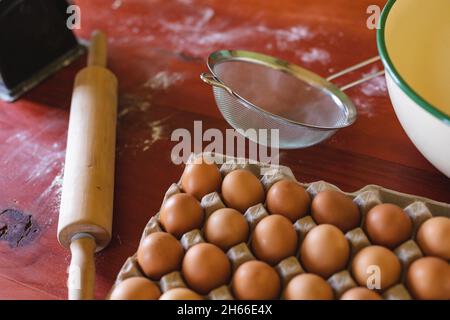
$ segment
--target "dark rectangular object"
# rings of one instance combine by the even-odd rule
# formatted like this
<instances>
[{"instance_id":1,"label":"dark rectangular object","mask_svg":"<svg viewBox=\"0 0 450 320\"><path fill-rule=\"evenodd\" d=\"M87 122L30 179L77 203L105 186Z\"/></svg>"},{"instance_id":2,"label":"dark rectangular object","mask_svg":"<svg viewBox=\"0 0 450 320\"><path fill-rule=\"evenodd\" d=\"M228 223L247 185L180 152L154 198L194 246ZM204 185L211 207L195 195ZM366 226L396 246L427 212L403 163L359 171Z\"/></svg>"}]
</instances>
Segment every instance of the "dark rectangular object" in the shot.
<instances>
[{"instance_id":1,"label":"dark rectangular object","mask_svg":"<svg viewBox=\"0 0 450 320\"><path fill-rule=\"evenodd\" d=\"M9 101L15 100L19 96L62 67L68 64L85 51L73 33L66 25L68 15L66 11L69 4L64 0L0 0L0 98Z\"/></svg>"}]
</instances>

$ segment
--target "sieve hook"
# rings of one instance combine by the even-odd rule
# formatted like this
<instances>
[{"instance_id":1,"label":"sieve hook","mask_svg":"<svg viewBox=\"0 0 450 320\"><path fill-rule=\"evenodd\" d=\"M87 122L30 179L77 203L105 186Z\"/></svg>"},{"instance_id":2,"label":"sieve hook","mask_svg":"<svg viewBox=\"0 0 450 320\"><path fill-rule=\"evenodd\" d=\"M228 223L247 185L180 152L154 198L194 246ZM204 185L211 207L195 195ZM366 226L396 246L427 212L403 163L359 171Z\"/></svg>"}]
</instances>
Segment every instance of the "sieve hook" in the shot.
<instances>
[{"instance_id":1,"label":"sieve hook","mask_svg":"<svg viewBox=\"0 0 450 320\"><path fill-rule=\"evenodd\" d=\"M212 86L218 87L223 89L227 91L229 94L234 96L234 92L228 87L221 82L213 75L205 72L200 75L200 78L206 83Z\"/></svg>"}]
</instances>

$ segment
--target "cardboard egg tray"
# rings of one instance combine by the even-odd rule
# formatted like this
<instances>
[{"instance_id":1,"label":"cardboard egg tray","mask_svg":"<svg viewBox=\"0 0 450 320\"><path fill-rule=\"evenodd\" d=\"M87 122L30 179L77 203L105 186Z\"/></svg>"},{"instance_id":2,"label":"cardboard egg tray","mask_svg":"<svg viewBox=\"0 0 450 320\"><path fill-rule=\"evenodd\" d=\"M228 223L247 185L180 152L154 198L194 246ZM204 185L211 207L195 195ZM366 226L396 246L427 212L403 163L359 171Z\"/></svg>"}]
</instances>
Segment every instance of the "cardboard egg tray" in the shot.
<instances>
[{"instance_id":1,"label":"cardboard egg tray","mask_svg":"<svg viewBox=\"0 0 450 320\"><path fill-rule=\"evenodd\" d=\"M413 229L412 238L399 246L394 251L402 265L402 275L399 283L387 289L381 293L384 299L393 300L408 300L412 298L405 285L405 271L410 264L423 255L418 245L414 240L417 229L423 222L433 216L446 216L450 218L450 204L442 203L416 196L405 194L390 190L374 185L369 185L353 193L342 192L353 198L360 210L362 227L367 212L376 205L382 203L392 203L402 207L413 221ZM229 157L215 154L203 154L202 157L214 158L217 163L224 163L219 167L223 177L235 169L248 169L260 178L266 192L276 182L282 179L289 179L297 181L291 170L284 166L272 166L256 163L251 163L246 159ZM348 289L358 286L351 274L350 265L355 254L363 248L372 244L361 227L348 231L345 235L350 244L351 252L347 268L326 279L333 289L337 300ZM293 223L298 235L299 242L296 255L283 259L275 268L282 281L282 290L293 277L304 271L298 258L301 244L305 236L316 224L311 216L307 215ZM250 249L250 244L253 230L258 222L269 214L262 203L249 208L244 215L249 224L251 232L248 241L237 245L229 249L226 253L231 262L233 272L243 263L250 260L256 259ZM138 276L145 277L137 261L136 254L128 258L118 274L115 285L128 278ZM162 292L179 287L187 287L179 270L165 275L157 282ZM201 204L205 213L205 220L215 211L225 206L219 193L215 192L202 197ZM181 237L180 242L186 251L195 244L205 241L203 237L203 230L196 229L188 232ZM324 190L331 189L342 191L335 186L323 181L309 183L300 183L313 199L315 195ZM232 293L230 285L225 285L211 291L205 298L216 300L225 300L234 299ZM153 232L164 231L159 221L159 213L150 219L144 230L141 240ZM164 202L173 195L182 192L180 182L171 185L164 197Z\"/></svg>"}]
</instances>

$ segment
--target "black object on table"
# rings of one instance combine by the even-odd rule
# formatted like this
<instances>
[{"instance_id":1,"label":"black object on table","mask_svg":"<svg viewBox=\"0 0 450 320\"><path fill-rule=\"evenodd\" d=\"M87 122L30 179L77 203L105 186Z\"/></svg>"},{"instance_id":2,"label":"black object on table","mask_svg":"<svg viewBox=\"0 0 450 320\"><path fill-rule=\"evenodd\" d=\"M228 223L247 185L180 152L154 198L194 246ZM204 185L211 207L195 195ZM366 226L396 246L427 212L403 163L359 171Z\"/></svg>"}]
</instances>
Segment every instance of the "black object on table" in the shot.
<instances>
[{"instance_id":1,"label":"black object on table","mask_svg":"<svg viewBox=\"0 0 450 320\"><path fill-rule=\"evenodd\" d=\"M12 102L24 93L61 68L69 64L84 52L84 47L79 44L73 32L67 25L69 14L67 9L70 4L65 0L0 0L0 99Z\"/></svg>"}]
</instances>

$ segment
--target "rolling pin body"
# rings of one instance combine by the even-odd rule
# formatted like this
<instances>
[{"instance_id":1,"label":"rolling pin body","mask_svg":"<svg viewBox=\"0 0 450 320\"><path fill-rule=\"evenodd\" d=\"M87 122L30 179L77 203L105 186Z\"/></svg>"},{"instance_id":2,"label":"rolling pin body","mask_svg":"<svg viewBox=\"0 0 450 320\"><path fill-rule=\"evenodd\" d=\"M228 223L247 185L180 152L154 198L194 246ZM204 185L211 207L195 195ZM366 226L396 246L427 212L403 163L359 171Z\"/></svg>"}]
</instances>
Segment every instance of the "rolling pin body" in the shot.
<instances>
[{"instance_id":1,"label":"rolling pin body","mask_svg":"<svg viewBox=\"0 0 450 320\"><path fill-rule=\"evenodd\" d=\"M106 69L106 37L99 32L93 38L88 60L88 67L78 73L75 81L71 107L66 152L66 156L58 228L58 240L63 246L72 250L72 262L69 270L80 269L82 273L93 273L93 264L90 259L94 252L103 249L111 240L113 204L115 152L116 123L117 109L117 80L113 73ZM84 284L76 294L72 293L69 280L69 298L84 299L92 298L93 284ZM91 279L94 275L83 275L82 279Z\"/></svg>"},{"instance_id":2,"label":"rolling pin body","mask_svg":"<svg viewBox=\"0 0 450 320\"><path fill-rule=\"evenodd\" d=\"M95 237L98 251L107 245L111 236L114 181L115 140L117 105L117 80L111 72L104 68L96 66L92 66L82 70L76 77L72 99L66 153L65 170L58 229L58 237L61 244L66 247L70 246L71 238L78 233L89 233Z\"/></svg>"}]
</instances>

